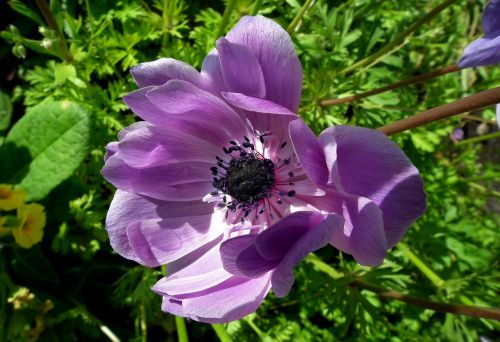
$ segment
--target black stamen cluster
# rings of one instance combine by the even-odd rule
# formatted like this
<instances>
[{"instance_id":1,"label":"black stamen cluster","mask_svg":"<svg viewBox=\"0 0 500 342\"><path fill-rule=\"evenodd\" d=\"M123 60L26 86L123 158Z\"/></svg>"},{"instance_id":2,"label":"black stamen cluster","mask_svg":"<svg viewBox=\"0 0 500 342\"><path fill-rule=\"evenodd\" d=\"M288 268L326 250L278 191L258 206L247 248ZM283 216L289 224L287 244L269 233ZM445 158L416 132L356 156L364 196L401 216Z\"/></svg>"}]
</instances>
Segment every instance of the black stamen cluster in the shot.
<instances>
[{"instance_id":1,"label":"black stamen cluster","mask_svg":"<svg viewBox=\"0 0 500 342\"><path fill-rule=\"evenodd\" d=\"M213 186L224 193L229 194L234 200L226 206L230 209L235 211L236 208L246 210L251 209L255 203L264 198L272 196L271 190L275 180L274 167L274 163L268 159L261 159L252 154L246 154L237 158L232 158L228 164L224 165L225 175L217 179L214 179Z\"/></svg>"}]
</instances>

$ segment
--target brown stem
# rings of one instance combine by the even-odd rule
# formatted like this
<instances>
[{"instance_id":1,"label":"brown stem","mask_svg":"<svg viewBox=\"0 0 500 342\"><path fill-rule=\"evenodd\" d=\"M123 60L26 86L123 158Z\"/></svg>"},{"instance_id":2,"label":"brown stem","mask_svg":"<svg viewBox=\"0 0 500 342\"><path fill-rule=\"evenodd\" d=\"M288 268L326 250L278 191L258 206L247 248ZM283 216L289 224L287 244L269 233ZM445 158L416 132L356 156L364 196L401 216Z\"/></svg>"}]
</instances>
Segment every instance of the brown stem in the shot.
<instances>
[{"instance_id":1,"label":"brown stem","mask_svg":"<svg viewBox=\"0 0 500 342\"><path fill-rule=\"evenodd\" d=\"M63 55L63 59L67 62L69 62L73 59L67 47L66 42L62 33L59 28L55 19L46 1L47 0L35 0L37 5L50 28L56 33L58 37L58 41L60 49Z\"/></svg>"},{"instance_id":2,"label":"brown stem","mask_svg":"<svg viewBox=\"0 0 500 342\"><path fill-rule=\"evenodd\" d=\"M382 127L377 129L387 135L391 135L435 121L474 110L477 110L495 104L500 103L500 86L489 90L483 91L473 95L465 97L456 101L430 109Z\"/></svg>"},{"instance_id":3,"label":"brown stem","mask_svg":"<svg viewBox=\"0 0 500 342\"><path fill-rule=\"evenodd\" d=\"M458 304L451 304L434 302L398 292L390 290L384 288L367 282L358 278L352 281L349 285L371 291L382 297L396 300L411 304L432 310L440 312L458 314L496 320L500 320L500 310L496 309L462 305Z\"/></svg>"},{"instance_id":4,"label":"brown stem","mask_svg":"<svg viewBox=\"0 0 500 342\"><path fill-rule=\"evenodd\" d=\"M405 80L401 81L376 89L355 95L342 98L324 100L320 102L320 106L328 106L341 104L354 101L374 95L382 93L391 90L403 87L408 85L425 81L433 78L439 76L447 74L459 70L459 66L455 64L446 67L423 74L415 76Z\"/></svg>"}]
</instances>

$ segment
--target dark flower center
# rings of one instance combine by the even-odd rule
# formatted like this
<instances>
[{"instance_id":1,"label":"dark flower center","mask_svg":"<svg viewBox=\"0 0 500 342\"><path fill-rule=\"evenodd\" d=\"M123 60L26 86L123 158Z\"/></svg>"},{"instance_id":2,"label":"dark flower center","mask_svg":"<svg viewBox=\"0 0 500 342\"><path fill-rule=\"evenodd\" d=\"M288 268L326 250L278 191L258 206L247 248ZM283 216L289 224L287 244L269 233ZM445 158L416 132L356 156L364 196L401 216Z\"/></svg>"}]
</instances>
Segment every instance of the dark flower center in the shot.
<instances>
[{"instance_id":1,"label":"dark flower center","mask_svg":"<svg viewBox=\"0 0 500 342\"><path fill-rule=\"evenodd\" d=\"M269 195L275 179L274 170L274 163L268 159L258 159L252 155L246 155L242 157L233 159L229 163L225 181L223 185L225 189L218 189L223 191L227 189L227 193L239 202L247 204L251 204Z\"/></svg>"},{"instance_id":2,"label":"dark flower center","mask_svg":"<svg viewBox=\"0 0 500 342\"><path fill-rule=\"evenodd\" d=\"M236 141L229 141L229 146L223 148L224 153L231 157L227 160L216 156L216 165L210 168L213 178L212 186L217 190L210 193L214 197L222 194L222 201L216 204L221 208L227 208L226 219L230 211L242 210L243 214L240 218L242 222L251 212L255 212L254 219L258 219L258 215L263 214L266 209L265 199L277 198L276 203L281 205L283 196L294 197L295 190L285 192L276 190L275 172L285 165L290 164L290 159L281 159L276 155L276 163L264 157L263 153L258 152L249 138L244 136L241 144ZM256 131L261 144L265 145L265 138L270 132L260 133ZM293 186L294 173L290 171L288 184ZM268 207L269 217L273 219L272 207ZM279 146L282 150L286 145L285 141Z\"/></svg>"}]
</instances>

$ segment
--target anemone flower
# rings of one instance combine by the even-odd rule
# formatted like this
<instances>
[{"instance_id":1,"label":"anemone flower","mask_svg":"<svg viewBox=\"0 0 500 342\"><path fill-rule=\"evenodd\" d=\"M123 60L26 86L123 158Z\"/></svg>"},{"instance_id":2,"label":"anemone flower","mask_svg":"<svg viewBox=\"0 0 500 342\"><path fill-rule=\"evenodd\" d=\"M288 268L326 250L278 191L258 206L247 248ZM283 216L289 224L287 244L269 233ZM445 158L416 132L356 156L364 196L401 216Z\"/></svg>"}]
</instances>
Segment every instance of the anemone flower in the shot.
<instances>
[{"instance_id":1,"label":"anemone flower","mask_svg":"<svg viewBox=\"0 0 500 342\"><path fill-rule=\"evenodd\" d=\"M163 297L162 309L167 312L205 322L220 323L238 319L256 310L271 288L279 298L287 294L293 283L293 267L310 252L329 244L351 255L361 264L373 266L381 263L386 254L403 236L406 230L425 208L425 196L418 171L400 149L383 134L366 128L342 126L327 129L317 138L297 114L301 91L302 69L289 35L276 23L261 16L245 16L227 35L216 42L216 48L205 59L200 73L185 63L171 59L162 59L137 66L130 72L140 88L124 97L125 103L143 120L123 129L118 136L118 142L109 143L102 174L118 189L108 212L106 226L112 247L122 256L149 267L167 265L168 275L159 281L152 289Z\"/></svg>"},{"instance_id":2,"label":"anemone flower","mask_svg":"<svg viewBox=\"0 0 500 342\"><path fill-rule=\"evenodd\" d=\"M467 45L459 62L459 68L476 67L500 63L500 0L490 0L484 10L482 18L482 24L484 36Z\"/></svg>"},{"instance_id":3,"label":"anemone flower","mask_svg":"<svg viewBox=\"0 0 500 342\"><path fill-rule=\"evenodd\" d=\"M460 68L475 67L490 65L500 63L500 0L490 0L484 10L482 18L482 24L484 36L467 45L461 58L458 64ZM497 104L496 111L497 124L500 126L500 104Z\"/></svg>"}]
</instances>

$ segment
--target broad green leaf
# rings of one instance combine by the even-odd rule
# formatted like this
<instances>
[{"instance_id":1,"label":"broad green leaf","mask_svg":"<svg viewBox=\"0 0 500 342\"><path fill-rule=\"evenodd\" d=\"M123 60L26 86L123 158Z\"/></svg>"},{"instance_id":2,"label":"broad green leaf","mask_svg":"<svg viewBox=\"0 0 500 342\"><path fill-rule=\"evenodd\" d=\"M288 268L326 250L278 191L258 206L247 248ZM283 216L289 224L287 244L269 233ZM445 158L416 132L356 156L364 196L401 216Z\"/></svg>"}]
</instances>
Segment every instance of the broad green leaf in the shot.
<instances>
[{"instance_id":1,"label":"broad green leaf","mask_svg":"<svg viewBox=\"0 0 500 342\"><path fill-rule=\"evenodd\" d=\"M90 115L79 106L67 101L37 105L28 111L24 117L19 120L9 133L4 143L0 148L0 159L6 162L0 165L0 182L14 184L28 192L30 200L38 200L43 198L54 188L74 173L87 154L90 131Z\"/></svg>"},{"instance_id":2,"label":"broad green leaf","mask_svg":"<svg viewBox=\"0 0 500 342\"><path fill-rule=\"evenodd\" d=\"M12 112L12 104L9 96L4 92L0 90L0 132L8 128L10 123Z\"/></svg>"}]
</instances>

